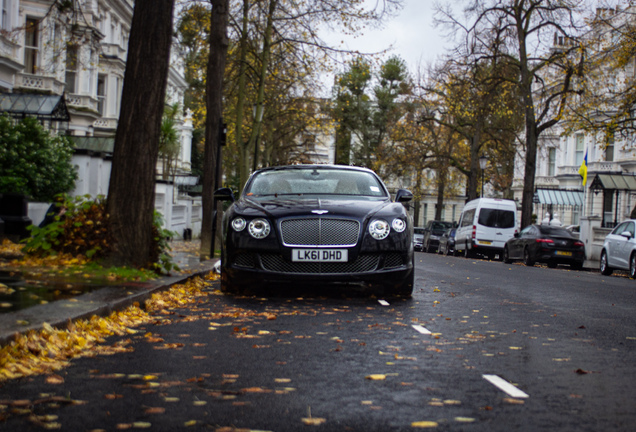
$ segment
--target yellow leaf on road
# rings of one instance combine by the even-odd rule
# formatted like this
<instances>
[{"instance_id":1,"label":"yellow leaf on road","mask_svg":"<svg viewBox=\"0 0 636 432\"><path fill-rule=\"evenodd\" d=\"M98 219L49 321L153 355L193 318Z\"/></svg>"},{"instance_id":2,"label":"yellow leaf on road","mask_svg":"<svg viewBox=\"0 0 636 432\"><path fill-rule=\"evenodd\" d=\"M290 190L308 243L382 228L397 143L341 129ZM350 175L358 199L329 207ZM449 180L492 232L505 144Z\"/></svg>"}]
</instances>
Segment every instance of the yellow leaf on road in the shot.
<instances>
[{"instance_id":1,"label":"yellow leaf on road","mask_svg":"<svg viewBox=\"0 0 636 432\"><path fill-rule=\"evenodd\" d=\"M311 417L313 418L302 418L302 422L306 425L314 426L318 426L321 425L326 422L326 418L317 418Z\"/></svg>"},{"instance_id":2,"label":"yellow leaf on road","mask_svg":"<svg viewBox=\"0 0 636 432\"><path fill-rule=\"evenodd\" d=\"M371 380L384 380L386 379L386 375L382 374L372 374L367 376L364 378Z\"/></svg>"},{"instance_id":3,"label":"yellow leaf on road","mask_svg":"<svg viewBox=\"0 0 636 432\"><path fill-rule=\"evenodd\" d=\"M433 421L417 421L419 422L415 422L411 423L411 426L417 428L434 428L438 426L438 423Z\"/></svg>"}]
</instances>

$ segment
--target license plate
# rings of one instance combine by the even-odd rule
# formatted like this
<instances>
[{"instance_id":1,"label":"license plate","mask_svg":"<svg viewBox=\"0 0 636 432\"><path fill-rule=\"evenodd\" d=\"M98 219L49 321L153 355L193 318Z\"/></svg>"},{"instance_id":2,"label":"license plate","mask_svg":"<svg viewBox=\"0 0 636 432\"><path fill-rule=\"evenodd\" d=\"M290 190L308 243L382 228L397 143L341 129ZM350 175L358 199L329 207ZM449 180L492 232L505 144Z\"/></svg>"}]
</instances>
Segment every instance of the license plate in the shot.
<instances>
[{"instance_id":1,"label":"license plate","mask_svg":"<svg viewBox=\"0 0 636 432\"><path fill-rule=\"evenodd\" d=\"M292 249L292 262L348 262L348 249Z\"/></svg>"},{"instance_id":2,"label":"license plate","mask_svg":"<svg viewBox=\"0 0 636 432\"><path fill-rule=\"evenodd\" d=\"M490 245L493 243L490 241L481 241L481 240L477 242L478 244L485 245Z\"/></svg>"},{"instance_id":3,"label":"license plate","mask_svg":"<svg viewBox=\"0 0 636 432\"><path fill-rule=\"evenodd\" d=\"M568 251L556 251L556 255L563 256L572 256L572 252Z\"/></svg>"}]
</instances>

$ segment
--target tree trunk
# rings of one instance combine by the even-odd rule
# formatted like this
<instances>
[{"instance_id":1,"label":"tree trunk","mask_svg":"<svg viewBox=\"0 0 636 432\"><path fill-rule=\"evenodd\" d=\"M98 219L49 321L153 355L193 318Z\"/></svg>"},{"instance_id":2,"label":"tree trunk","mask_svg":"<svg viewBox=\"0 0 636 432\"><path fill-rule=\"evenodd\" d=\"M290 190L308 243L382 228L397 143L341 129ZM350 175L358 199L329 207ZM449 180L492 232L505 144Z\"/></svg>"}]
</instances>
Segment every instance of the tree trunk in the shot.
<instances>
[{"instance_id":1,"label":"tree trunk","mask_svg":"<svg viewBox=\"0 0 636 432\"><path fill-rule=\"evenodd\" d=\"M239 191L240 193L249 174L249 142L245 142L243 138L243 118L245 105L246 93L247 63L247 56L249 31L249 8L250 10L249 0L243 0L243 18L241 34L239 44L240 59L239 64L239 74L236 117L235 132L236 145L239 150Z\"/></svg>"},{"instance_id":2,"label":"tree trunk","mask_svg":"<svg viewBox=\"0 0 636 432\"><path fill-rule=\"evenodd\" d=\"M227 28L229 12L229 0L211 0L212 5L209 41L210 45L207 69L206 96L206 102L207 114L205 126L205 139L202 190L202 209L203 213L202 222L200 256L214 256L212 230L215 208L218 212L216 220L217 226L220 226L220 204L216 205L213 195L215 183L220 185L221 171L216 169L222 165L216 159L221 157L219 138L220 134L221 120L223 113L222 101L223 93L223 79L229 42L227 35ZM221 231L216 229L217 234Z\"/></svg>"},{"instance_id":3,"label":"tree trunk","mask_svg":"<svg viewBox=\"0 0 636 432\"><path fill-rule=\"evenodd\" d=\"M158 259L152 227L155 198L155 181L161 123L164 109L172 34L174 0L136 0L130 34L119 121L116 133L107 204L114 242L114 250L109 259L113 265L125 265L137 267L148 267Z\"/></svg>"}]
</instances>

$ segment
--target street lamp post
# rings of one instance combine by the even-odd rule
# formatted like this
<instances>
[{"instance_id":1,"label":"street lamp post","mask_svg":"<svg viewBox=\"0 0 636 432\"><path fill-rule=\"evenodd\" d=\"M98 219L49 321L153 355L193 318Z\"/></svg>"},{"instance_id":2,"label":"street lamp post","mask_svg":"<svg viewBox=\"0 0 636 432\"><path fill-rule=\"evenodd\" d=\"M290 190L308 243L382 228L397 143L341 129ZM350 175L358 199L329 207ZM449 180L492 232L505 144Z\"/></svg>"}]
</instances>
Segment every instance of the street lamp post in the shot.
<instances>
[{"instance_id":1,"label":"street lamp post","mask_svg":"<svg viewBox=\"0 0 636 432\"><path fill-rule=\"evenodd\" d=\"M481 196L483 199L484 191L484 172L487 165L488 160L488 156L483 155L479 157L479 163L481 170L482 183L481 186Z\"/></svg>"}]
</instances>

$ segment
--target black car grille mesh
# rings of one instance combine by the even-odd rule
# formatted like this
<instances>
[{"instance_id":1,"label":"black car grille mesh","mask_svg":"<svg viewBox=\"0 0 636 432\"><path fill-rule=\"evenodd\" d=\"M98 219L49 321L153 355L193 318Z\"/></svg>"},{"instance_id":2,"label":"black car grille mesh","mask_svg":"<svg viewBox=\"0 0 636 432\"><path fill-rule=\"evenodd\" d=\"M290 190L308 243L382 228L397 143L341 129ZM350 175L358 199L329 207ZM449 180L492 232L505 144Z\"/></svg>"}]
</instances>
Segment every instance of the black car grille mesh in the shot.
<instances>
[{"instance_id":1,"label":"black car grille mesh","mask_svg":"<svg viewBox=\"0 0 636 432\"><path fill-rule=\"evenodd\" d=\"M287 261L280 255L272 254L264 254L260 256L264 270L275 272L294 273L327 274L332 273L336 274L341 273L357 273L370 272L377 269L379 261L379 255L360 255L354 262L330 263L299 263Z\"/></svg>"},{"instance_id":2,"label":"black car grille mesh","mask_svg":"<svg viewBox=\"0 0 636 432\"><path fill-rule=\"evenodd\" d=\"M384 268L395 268L403 266L404 264L403 260L402 255L395 253L393 254L389 254L385 257L385 261Z\"/></svg>"},{"instance_id":3,"label":"black car grille mesh","mask_svg":"<svg viewBox=\"0 0 636 432\"><path fill-rule=\"evenodd\" d=\"M240 267L253 268L255 267L255 263L254 259L253 254L244 253L236 256L234 261L234 265Z\"/></svg>"},{"instance_id":4,"label":"black car grille mesh","mask_svg":"<svg viewBox=\"0 0 636 432\"><path fill-rule=\"evenodd\" d=\"M298 219L286 220L281 222L281 232L283 243L287 246L353 246L357 243L359 234L359 222L354 220L350 220L323 218L313 218L309 219Z\"/></svg>"}]
</instances>

